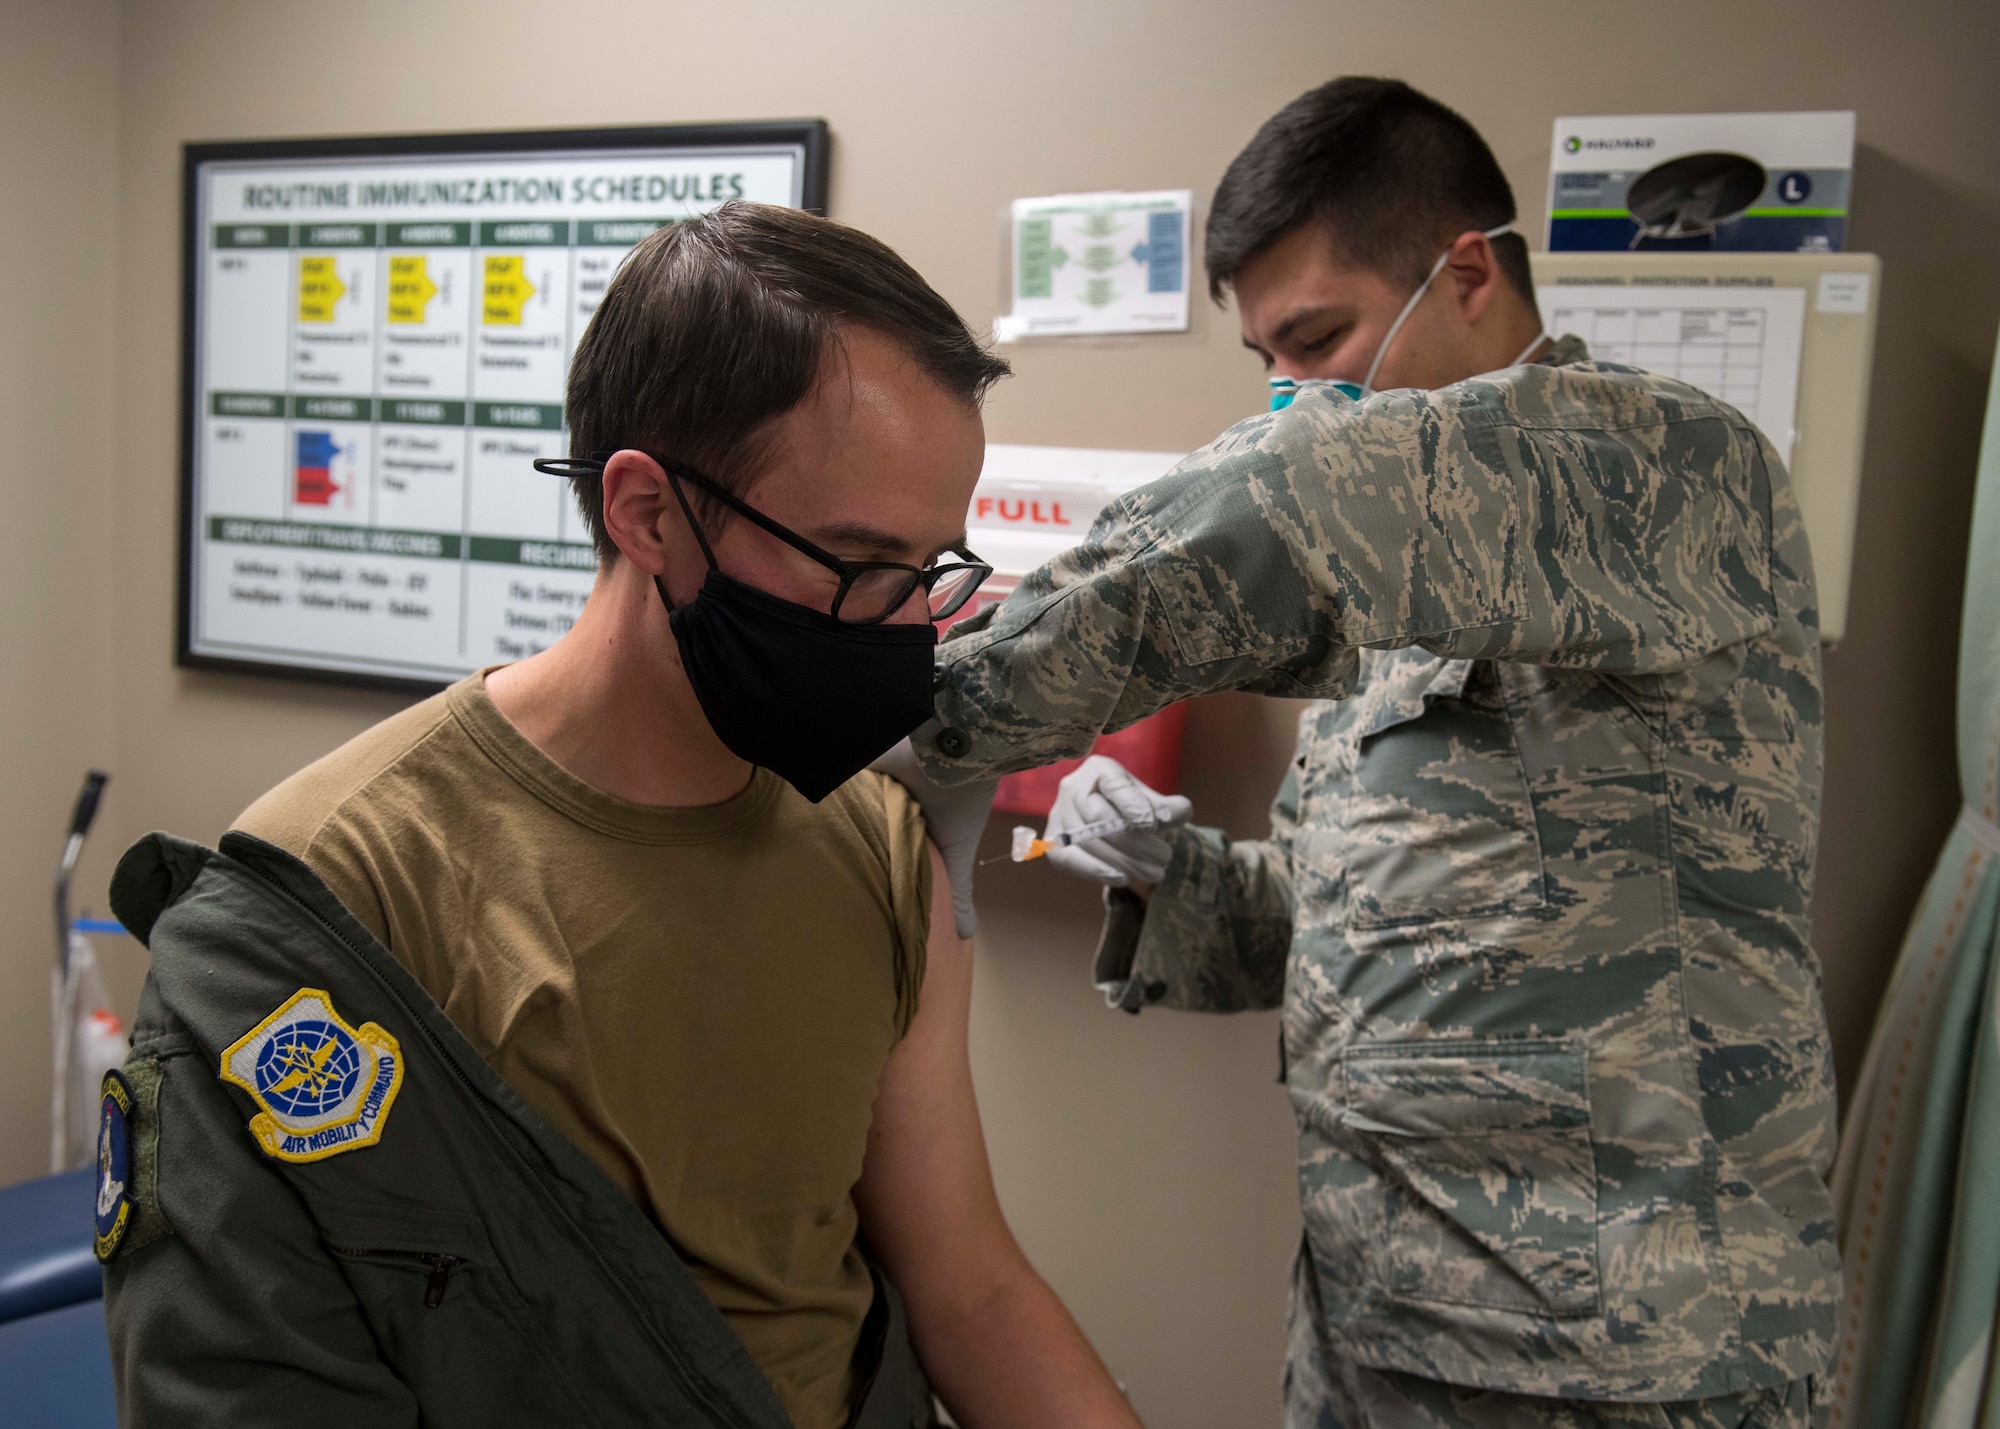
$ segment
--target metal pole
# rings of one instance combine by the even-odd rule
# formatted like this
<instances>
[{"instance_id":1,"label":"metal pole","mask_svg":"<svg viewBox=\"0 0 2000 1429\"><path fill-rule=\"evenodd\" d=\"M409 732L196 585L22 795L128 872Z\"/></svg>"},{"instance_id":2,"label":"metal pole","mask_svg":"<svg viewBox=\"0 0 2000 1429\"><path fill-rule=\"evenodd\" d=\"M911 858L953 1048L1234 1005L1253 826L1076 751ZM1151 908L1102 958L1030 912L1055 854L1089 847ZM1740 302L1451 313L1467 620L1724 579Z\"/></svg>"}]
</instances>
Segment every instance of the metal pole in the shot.
<instances>
[{"instance_id":1,"label":"metal pole","mask_svg":"<svg viewBox=\"0 0 2000 1429\"><path fill-rule=\"evenodd\" d=\"M96 815L102 793L109 777L107 773L90 770L80 791L57 873L54 902L56 937L55 984L52 990L52 1045L54 1056L51 1114L51 1174L69 1169L69 1085L74 1071L70 1054L75 1018L70 959L71 918L69 904L69 884L85 840Z\"/></svg>"}]
</instances>

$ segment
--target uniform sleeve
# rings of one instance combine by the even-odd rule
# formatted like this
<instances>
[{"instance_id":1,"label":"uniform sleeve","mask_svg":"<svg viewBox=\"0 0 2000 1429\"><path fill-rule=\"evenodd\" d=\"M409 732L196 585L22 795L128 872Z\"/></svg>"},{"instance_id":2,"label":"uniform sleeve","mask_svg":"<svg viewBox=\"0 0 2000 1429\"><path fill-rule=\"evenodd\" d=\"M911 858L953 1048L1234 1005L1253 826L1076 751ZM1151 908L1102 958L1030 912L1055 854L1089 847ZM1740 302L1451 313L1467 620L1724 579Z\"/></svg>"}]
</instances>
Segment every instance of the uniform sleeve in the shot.
<instances>
[{"instance_id":1,"label":"uniform sleeve","mask_svg":"<svg viewBox=\"0 0 2000 1429\"><path fill-rule=\"evenodd\" d=\"M1160 480L1123 497L1097 522L1085 543L1031 574L1005 602L958 625L939 650L935 723L914 741L928 773L949 785L1082 755L1096 737L1191 696L1228 689L1317 698L1344 697L1357 670L1359 648L1419 645L1448 658L1504 659L1629 675L1678 671L1771 625L1770 475L1753 429L1714 405L1683 409L1662 390L1546 368L1535 378L1378 395L1362 405L1315 387L1282 412L1243 422ZM1600 428L1576 428L1573 413L1588 398ZM1592 381L1605 390L1582 395L1550 386Z\"/></svg>"},{"instance_id":2,"label":"uniform sleeve","mask_svg":"<svg viewBox=\"0 0 2000 1429\"><path fill-rule=\"evenodd\" d=\"M154 1063L137 1079L154 1099L139 1112L157 1119L157 1151L149 1185L134 1188L159 1216L163 1233L119 1248L104 1269L107 1319L121 1423L129 1428L204 1424L291 1429L303 1424L353 1424L378 1429L418 1425L416 1398L382 1360L359 1303L296 1194L263 1159L215 1075L183 1032L141 1041L132 1061Z\"/></svg>"},{"instance_id":3,"label":"uniform sleeve","mask_svg":"<svg viewBox=\"0 0 2000 1429\"><path fill-rule=\"evenodd\" d=\"M1191 1011L1230 1012L1280 1007L1293 923L1292 848L1298 809L1298 766L1295 761L1274 803L1270 839L1234 842L1217 828L1185 827L1179 831L1167 871L1151 899L1144 903L1126 890L1107 890L1107 920L1097 962L1097 979L1114 1005L1135 1013L1150 1004Z\"/></svg>"}]
</instances>

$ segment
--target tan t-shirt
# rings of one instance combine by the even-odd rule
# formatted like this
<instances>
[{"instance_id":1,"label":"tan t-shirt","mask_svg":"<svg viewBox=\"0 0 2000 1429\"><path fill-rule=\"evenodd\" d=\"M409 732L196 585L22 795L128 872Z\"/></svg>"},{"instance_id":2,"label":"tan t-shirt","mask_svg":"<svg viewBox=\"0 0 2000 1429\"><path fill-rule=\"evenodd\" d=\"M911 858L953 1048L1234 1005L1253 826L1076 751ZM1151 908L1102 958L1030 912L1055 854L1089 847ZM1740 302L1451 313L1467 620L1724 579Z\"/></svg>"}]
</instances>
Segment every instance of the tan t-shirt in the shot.
<instances>
[{"instance_id":1,"label":"tan t-shirt","mask_svg":"<svg viewBox=\"0 0 2000 1429\"><path fill-rule=\"evenodd\" d=\"M553 763L509 724L485 693L483 672L375 727L276 787L245 812L236 826L298 855L415 976L501 1077L665 1227L701 1287L743 1340L801 1429L837 1429L849 1415L855 1346L873 1291L855 1244L857 1182L880 1072L914 1012L925 963L930 870L919 814L896 783L862 774L815 807L766 770L728 802L697 808L639 807L595 790Z\"/></svg>"}]
</instances>

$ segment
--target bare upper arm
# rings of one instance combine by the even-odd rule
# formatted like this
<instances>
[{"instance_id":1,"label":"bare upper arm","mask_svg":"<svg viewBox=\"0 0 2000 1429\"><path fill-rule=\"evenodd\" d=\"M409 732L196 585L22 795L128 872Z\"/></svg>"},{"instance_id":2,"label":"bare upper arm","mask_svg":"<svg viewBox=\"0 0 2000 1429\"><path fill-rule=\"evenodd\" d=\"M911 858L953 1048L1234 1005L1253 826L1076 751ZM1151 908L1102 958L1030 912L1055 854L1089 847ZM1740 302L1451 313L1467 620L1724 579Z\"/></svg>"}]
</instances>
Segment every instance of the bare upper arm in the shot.
<instances>
[{"instance_id":1,"label":"bare upper arm","mask_svg":"<svg viewBox=\"0 0 2000 1429\"><path fill-rule=\"evenodd\" d=\"M923 849L930 866L930 891L924 976L916 1014L883 1079L883 1092L889 1091L892 1077L899 1075L897 1062L900 1057L941 1077L958 1064L964 1066L965 1093L971 1092L967 1043L972 976L972 945L956 933L947 877L938 849L926 839Z\"/></svg>"},{"instance_id":2,"label":"bare upper arm","mask_svg":"<svg viewBox=\"0 0 2000 1429\"><path fill-rule=\"evenodd\" d=\"M972 970L972 945L957 936L941 858L927 842L934 887L925 975L917 1011L907 1034L891 1054L879 1085L862 1178L856 1196L865 1233L891 1277L916 1304L948 1282L951 1296L979 1294L982 1264L1000 1266L991 1256L1018 1257L995 1197L970 1071L968 1039Z\"/></svg>"}]
</instances>

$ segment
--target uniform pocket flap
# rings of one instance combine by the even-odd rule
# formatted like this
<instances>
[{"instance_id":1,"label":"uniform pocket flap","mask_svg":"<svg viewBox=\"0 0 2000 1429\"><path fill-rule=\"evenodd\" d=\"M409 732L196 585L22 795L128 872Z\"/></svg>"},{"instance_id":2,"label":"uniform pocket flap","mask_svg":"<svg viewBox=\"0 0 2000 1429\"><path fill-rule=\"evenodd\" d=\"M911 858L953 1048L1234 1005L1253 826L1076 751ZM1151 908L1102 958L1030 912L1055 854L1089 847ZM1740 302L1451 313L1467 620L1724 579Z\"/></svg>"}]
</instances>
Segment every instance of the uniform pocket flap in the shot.
<instances>
[{"instance_id":1,"label":"uniform pocket flap","mask_svg":"<svg viewBox=\"0 0 2000 1429\"><path fill-rule=\"evenodd\" d=\"M1340 1117L1363 1155L1381 1171L1385 1199L1376 1256L1382 1287L1397 1298L1475 1305L1535 1316L1571 1317L1598 1314L1597 1187L1583 1047L1547 1038L1480 1042L1427 1041L1349 1049L1341 1058L1346 1105Z\"/></svg>"},{"instance_id":2,"label":"uniform pocket flap","mask_svg":"<svg viewBox=\"0 0 2000 1429\"><path fill-rule=\"evenodd\" d=\"M1520 1131L1589 1129L1590 1115L1585 1052L1580 1045L1564 1041L1527 1039L1486 1042L1425 1041L1350 1048L1342 1056L1344 1103L1340 1118L1342 1125L1386 1135L1410 1137L1446 1137Z\"/></svg>"},{"instance_id":3,"label":"uniform pocket flap","mask_svg":"<svg viewBox=\"0 0 2000 1429\"><path fill-rule=\"evenodd\" d=\"M1367 739L1386 730L1421 718L1432 699L1463 697L1473 663L1470 659L1442 659L1419 650L1408 650L1384 659L1364 692L1358 698L1373 705L1362 710L1356 725L1357 738Z\"/></svg>"}]
</instances>

